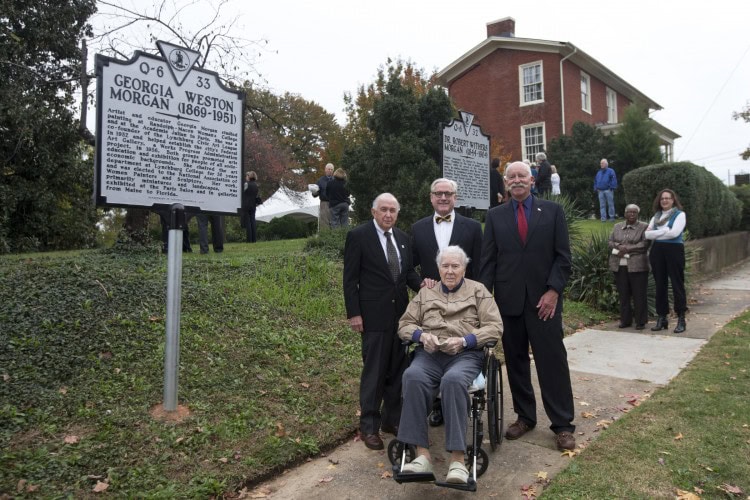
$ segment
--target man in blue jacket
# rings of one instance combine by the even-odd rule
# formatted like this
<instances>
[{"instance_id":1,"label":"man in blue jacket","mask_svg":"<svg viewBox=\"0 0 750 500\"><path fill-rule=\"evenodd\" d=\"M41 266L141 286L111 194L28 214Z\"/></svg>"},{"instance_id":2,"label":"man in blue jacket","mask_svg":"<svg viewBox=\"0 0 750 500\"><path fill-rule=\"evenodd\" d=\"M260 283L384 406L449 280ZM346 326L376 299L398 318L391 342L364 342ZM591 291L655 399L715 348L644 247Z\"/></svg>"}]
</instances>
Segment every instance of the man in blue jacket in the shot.
<instances>
[{"instance_id":1,"label":"man in blue jacket","mask_svg":"<svg viewBox=\"0 0 750 500\"><path fill-rule=\"evenodd\" d=\"M616 174L612 168L608 167L608 163L607 159L600 160L600 169L595 176L594 185L594 191L598 193L601 221L604 222L609 219L615 221L614 191L617 187L617 179Z\"/></svg>"}]
</instances>

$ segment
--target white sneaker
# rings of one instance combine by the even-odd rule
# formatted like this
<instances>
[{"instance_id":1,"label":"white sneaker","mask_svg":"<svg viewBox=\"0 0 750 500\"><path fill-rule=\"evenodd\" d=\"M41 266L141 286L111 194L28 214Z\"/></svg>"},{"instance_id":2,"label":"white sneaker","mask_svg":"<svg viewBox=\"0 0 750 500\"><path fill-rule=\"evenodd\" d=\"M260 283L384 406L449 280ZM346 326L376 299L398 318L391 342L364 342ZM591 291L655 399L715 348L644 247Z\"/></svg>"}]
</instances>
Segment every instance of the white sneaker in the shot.
<instances>
[{"instance_id":1,"label":"white sneaker","mask_svg":"<svg viewBox=\"0 0 750 500\"><path fill-rule=\"evenodd\" d=\"M467 469L462 462L455 461L450 463L449 471L446 477L446 482L449 483L466 484L468 480L469 474Z\"/></svg>"},{"instance_id":2,"label":"white sneaker","mask_svg":"<svg viewBox=\"0 0 750 500\"><path fill-rule=\"evenodd\" d=\"M403 466L402 473L433 473L432 465L428 459L424 455L420 455L420 456L408 463Z\"/></svg>"}]
</instances>

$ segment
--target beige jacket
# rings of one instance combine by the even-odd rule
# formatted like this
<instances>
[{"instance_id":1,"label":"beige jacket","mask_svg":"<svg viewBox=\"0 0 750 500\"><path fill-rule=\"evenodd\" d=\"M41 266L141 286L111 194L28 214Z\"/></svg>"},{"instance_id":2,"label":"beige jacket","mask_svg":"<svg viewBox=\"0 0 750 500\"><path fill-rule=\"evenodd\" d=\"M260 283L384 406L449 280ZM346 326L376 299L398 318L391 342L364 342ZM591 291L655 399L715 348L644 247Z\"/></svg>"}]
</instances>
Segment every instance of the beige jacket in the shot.
<instances>
[{"instance_id":1,"label":"beige jacket","mask_svg":"<svg viewBox=\"0 0 750 500\"><path fill-rule=\"evenodd\" d=\"M627 260L628 272L645 272L649 271L649 264L647 251L652 241L645 239L645 232L648 226L645 222L637 221L631 229L625 229L626 223L622 222L615 225L613 231L610 236L608 245L610 250L608 266L610 271L617 272L619 268L621 260L626 254L630 256ZM612 249L619 248L624 247L617 255L612 254Z\"/></svg>"},{"instance_id":2,"label":"beige jacket","mask_svg":"<svg viewBox=\"0 0 750 500\"><path fill-rule=\"evenodd\" d=\"M484 285L476 281L465 279L460 288L454 293L444 293L440 283L431 289L425 287L411 300L399 322L398 335L404 340L411 340L414 332L418 329L435 335L442 342L451 337L463 337L473 333L476 337L477 347L481 347L489 340L499 341L503 331L503 326L499 311L494 299Z\"/></svg>"}]
</instances>

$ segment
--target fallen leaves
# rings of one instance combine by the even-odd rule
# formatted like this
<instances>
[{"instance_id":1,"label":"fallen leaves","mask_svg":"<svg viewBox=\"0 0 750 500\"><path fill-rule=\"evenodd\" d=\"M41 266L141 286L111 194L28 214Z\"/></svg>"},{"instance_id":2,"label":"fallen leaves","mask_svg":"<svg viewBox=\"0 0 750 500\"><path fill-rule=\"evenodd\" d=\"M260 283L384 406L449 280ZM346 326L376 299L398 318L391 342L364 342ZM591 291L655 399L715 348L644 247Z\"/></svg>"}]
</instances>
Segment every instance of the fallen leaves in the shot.
<instances>
[{"instance_id":1,"label":"fallen leaves","mask_svg":"<svg viewBox=\"0 0 750 500\"><path fill-rule=\"evenodd\" d=\"M318 480L318 483L328 483L332 481L334 479L333 476L326 476Z\"/></svg>"},{"instance_id":2,"label":"fallen leaves","mask_svg":"<svg viewBox=\"0 0 750 500\"><path fill-rule=\"evenodd\" d=\"M383 472L380 477L381 479L385 479L392 478L393 475L391 471L387 470Z\"/></svg>"},{"instance_id":3,"label":"fallen leaves","mask_svg":"<svg viewBox=\"0 0 750 500\"><path fill-rule=\"evenodd\" d=\"M582 406L590 406L590 403L583 401L581 401L578 403Z\"/></svg>"},{"instance_id":4,"label":"fallen leaves","mask_svg":"<svg viewBox=\"0 0 750 500\"><path fill-rule=\"evenodd\" d=\"M700 500L699 496L691 492L683 490L678 489L677 488L675 492L676 494L676 500Z\"/></svg>"},{"instance_id":5,"label":"fallen leaves","mask_svg":"<svg viewBox=\"0 0 750 500\"><path fill-rule=\"evenodd\" d=\"M80 437L75 435L66 435L64 439L64 443L67 444L76 444L80 441Z\"/></svg>"},{"instance_id":6,"label":"fallen leaves","mask_svg":"<svg viewBox=\"0 0 750 500\"><path fill-rule=\"evenodd\" d=\"M612 421L605 419L601 420L596 423L597 428L601 428L602 430L606 430L612 422Z\"/></svg>"},{"instance_id":7,"label":"fallen leaves","mask_svg":"<svg viewBox=\"0 0 750 500\"><path fill-rule=\"evenodd\" d=\"M282 437L286 436L286 432L284 426L281 422L277 422L276 425L276 429L275 436L278 437Z\"/></svg>"},{"instance_id":8,"label":"fallen leaves","mask_svg":"<svg viewBox=\"0 0 750 500\"><path fill-rule=\"evenodd\" d=\"M548 476L548 473L545 471L540 471L536 473L536 477L539 479L544 480L546 480Z\"/></svg>"},{"instance_id":9,"label":"fallen leaves","mask_svg":"<svg viewBox=\"0 0 750 500\"><path fill-rule=\"evenodd\" d=\"M96 493L100 493L106 491L110 485L106 482L102 481L97 481L97 482L92 491Z\"/></svg>"},{"instance_id":10,"label":"fallen leaves","mask_svg":"<svg viewBox=\"0 0 750 500\"><path fill-rule=\"evenodd\" d=\"M731 495L736 495L738 496L744 494L743 490L739 487L732 485L730 485L725 483L721 485L716 488L723 492L724 492Z\"/></svg>"},{"instance_id":11,"label":"fallen leaves","mask_svg":"<svg viewBox=\"0 0 750 500\"><path fill-rule=\"evenodd\" d=\"M524 498L528 500L536 498L538 494L534 485L532 484L530 485L523 485L521 488L521 494Z\"/></svg>"},{"instance_id":12,"label":"fallen leaves","mask_svg":"<svg viewBox=\"0 0 750 500\"><path fill-rule=\"evenodd\" d=\"M581 416L583 417L581 418L594 418L598 416L597 414L589 412L582 412Z\"/></svg>"},{"instance_id":13,"label":"fallen leaves","mask_svg":"<svg viewBox=\"0 0 750 500\"><path fill-rule=\"evenodd\" d=\"M561 456L567 456L571 458L576 456L577 455L577 451L575 450L564 450L561 454Z\"/></svg>"},{"instance_id":14,"label":"fallen leaves","mask_svg":"<svg viewBox=\"0 0 750 500\"><path fill-rule=\"evenodd\" d=\"M22 479L18 481L16 490L18 494L27 493L33 493L39 489L39 485L30 484L26 479Z\"/></svg>"},{"instance_id":15,"label":"fallen leaves","mask_svg":"<svg viewBox=\"0 0 750 500\"><path fill-rule=\"evenodd\" d=\"M674 438L675 442L676 441L682 440L684 436L683 435L682 433L678 433Z\"/></svg>"}]
</instances>

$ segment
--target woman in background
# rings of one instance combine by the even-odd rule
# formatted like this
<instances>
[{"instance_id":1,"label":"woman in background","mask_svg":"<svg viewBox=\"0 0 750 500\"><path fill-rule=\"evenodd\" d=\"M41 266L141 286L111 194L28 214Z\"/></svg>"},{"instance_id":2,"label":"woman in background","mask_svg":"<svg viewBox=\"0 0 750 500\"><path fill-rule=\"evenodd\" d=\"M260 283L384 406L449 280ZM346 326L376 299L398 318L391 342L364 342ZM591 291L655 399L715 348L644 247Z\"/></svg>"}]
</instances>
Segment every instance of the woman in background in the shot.
<instances>
[{"instance_id":1,"label":"woman in background","mask_svg":"<svg viewBox=\"0 0 750 500\"><path fill-rule=\"evenodd\" d=\"M609 239L610 254L609 259L609 269L613 272L620 303L620 321L619 328L629 328L635 318L636 330L643 330L648 319L647 298L647 290L649 266L647 251L652 241L645 239L645 232L648 226L646 223L638 220L640 209L636 204L630 204L625 207L625 221L615 225Z\"/></svg>"},{"instance_id":2,"label":"woman in background","mask_svg":"<svg viewBox=\"0 0 750 500\"><path fill-rule=\"evenodd\" d=\"M655 300L656 310L658 316L656 325L650 330L657 331L668 328L668 321L667 316L669 312L668 293L668 278L671 283L673 291L674 309L678 317L677 325L673 333L683 333L686 329L685 315L687 308L686 293L684 283L685 257L683 239L683 235L686 225L686 216L675 192L670 189L662 189L657 195L653 204L654 215L651 219L645 234L646 238L653 241L649 257L656 288Z\"/></svg>"},{"instance_id":3,"label":"woman in background","mask_svg":"<svg viewBox=\"0 0 750 500\"><path fill-rule=\"evenodd\" d=\"M330 215L330 227L334 229L341 227L348 227L349 223L348 212L349 212L350 194L345 184L346 174L343 169L337 168L333 174L333 179L327 185L326 192L329 199Z\"/></svg>"},{"instance_id":4,"label":"woman in background","mask_svg":"<svg viewBox=\"0 0 750 500\"><path fill-rule=\"evenodd\" d=\"M561 193L560 186L561 180L555 165L551 165L551 172L552 172L551 176L552 192L551 190L552 195L560 195Z\"/></svg>"}]
</instances>

